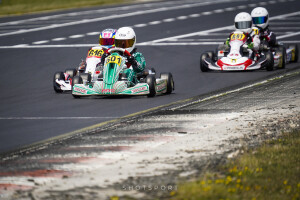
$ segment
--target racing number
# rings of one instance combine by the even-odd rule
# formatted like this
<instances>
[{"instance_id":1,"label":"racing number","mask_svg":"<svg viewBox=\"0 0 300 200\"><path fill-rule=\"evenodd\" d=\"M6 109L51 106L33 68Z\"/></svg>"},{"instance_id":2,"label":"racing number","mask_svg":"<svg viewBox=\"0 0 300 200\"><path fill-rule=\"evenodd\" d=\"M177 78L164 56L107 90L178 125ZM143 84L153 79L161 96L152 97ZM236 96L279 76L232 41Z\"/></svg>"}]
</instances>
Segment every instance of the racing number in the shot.
<instances>
[{"instance_id":1,"label":"racing number","mask_svg":"<svg viewBox=\"0 0 300 200\"><path fill-rule=\"evenodd\" d=\"M96 57L100 58L103 54L105 52L102 50L95 50L91 49L88 53L88 57Z\"/></svg>"},{"instance_id":2,"label":"racing number","mask_svg":"<svg viewBox=\"0 0 300 200\"><path fill-rule=\"evenodd\" d=\"M231 39L232 40L243 40L245 36L244 34L240 33L234 33L236 34L232 34Z\"/></svg>"},{"instance_id":3,"label":"racing number","mask_svg":"<svg viewBox=\"0 0 300 200\"><path fill-rule=\"evenodd\" d=\"M116 56L112 55L114 56L109 56L107 59L107 63L114 63L120 66L121 64L121 57L120 56Z\"/></svg>"},{"instance_id":4,"label":"racing number","mask_svg":"<svg viewBox=\"0 0 300 200\"><path fill-rule=\"evenodd\" d=\"M258 28L254 28L252 29L255 35L259 35L259 29Z\"/></svg>"}]
</instances>

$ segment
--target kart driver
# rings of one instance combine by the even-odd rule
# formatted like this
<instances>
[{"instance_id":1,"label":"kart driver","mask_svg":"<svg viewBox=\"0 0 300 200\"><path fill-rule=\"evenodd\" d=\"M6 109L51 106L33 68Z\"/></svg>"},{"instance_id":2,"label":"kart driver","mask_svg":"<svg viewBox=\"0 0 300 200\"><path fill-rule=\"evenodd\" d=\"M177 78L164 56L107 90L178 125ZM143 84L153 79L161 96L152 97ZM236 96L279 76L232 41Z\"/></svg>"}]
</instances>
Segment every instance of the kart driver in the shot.
<instances>
[{"instance_id":1,"label":"kart driver","mask_svg":"<svg viewBox=\"0 0 300 200\"><path fill-rule=\"evenodd\" d=\"M251 15L245 12L241 12L235 16L234 23L236 30L230 34L229 38L226 41L226 43L229 47L229 42L231 37L234 32L238 31L242 32L246 35L247 39L246 44L248 49L250 49L256 52L257 51L258 51L260 43L260 40L258 35L252 34L252 19Z\"/></svg>"},{"instance_id":2,"label":"kart driver","mask_svg":"<svg viewBox=\"0 0 300 200\"><path fill-rule=\"evenodd\" d=\"M99 38L99 45L101 46L96 46L89 49L88 51L87 58L91 56L101 57L99 56L101 56L108 51L109 48L113 48L115 45L115 37L116 31L115 29L107 28L109 29L105 29L100 33ZM87 66L86 61L82 60L82 61L79 66L79 71L87 73L91 72L91 73L95 71L96 70L96 66L94 65L90 65L87 69L86 66ZM93 55L96 54L98 55Z\"/></svg>"},{"instance_id":3,"label":"kart driver","mask_svg":"<svg viewBox=\"0 0 300 200\"><path fill-rule=\"evenodd\" d=\"M259 29L260 35L260 40L263 41L267 41L268 46L272 46L271 47L276 45L276 36L273 32L269 30L269 24L268 26L269 20L269 16L268 12L265 8L261 7L257 7L252 10L251 15L253 23L253 25Z\"/></svg>"},{"instance_id":4,"label":"kart driver","mask_svg":"<svg viewBox=\"0 0 300 200\"><path fill-rule=\"evenodd\" d=\"M146 62L144 57L141 52L137 52L137 48L135 48L136 40L136 36L135 32L132 28L128 27L122 27L117 30L115 38L115 47L120 48L126 49L131 55L131 56L127 58L127 68L123 72L127 78L129 82L129 86L134 86L138 81L137 77L137 73L140 73L144 71L146 64ZM108 54L104 54L101 59L101 63L103 64Z\"/></svg>"}]
</instances>

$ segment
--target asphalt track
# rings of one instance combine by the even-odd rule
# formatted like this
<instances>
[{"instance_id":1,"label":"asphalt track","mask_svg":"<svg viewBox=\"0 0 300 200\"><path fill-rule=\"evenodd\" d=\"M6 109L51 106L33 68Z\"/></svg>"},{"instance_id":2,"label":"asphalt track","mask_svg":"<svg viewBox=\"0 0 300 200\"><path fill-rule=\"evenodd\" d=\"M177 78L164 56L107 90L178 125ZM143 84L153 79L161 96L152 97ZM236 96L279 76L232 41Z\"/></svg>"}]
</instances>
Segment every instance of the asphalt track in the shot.
<instances>
[{"instance_id":1,"label":"asphalt track","mask_svg":"<svg viewBox=\"0 0 300 200\"><path fill-rule=\"evenodd\" d=\"M111 7L76 10L63 12L38 14L15 17L0 18L0 56L1 60L0 91L0 152L10 151L32 143L58 136L79 129L141 111L199 95L261 79L276 73L284 73L299 66L295 64L288 64L284 70L225 73L212 72L208 73L201 73L199 67L199 57L202 52L215 49L218 43L224 41L230 32L234 17L239 12L245 11L250 12L255 6L264 6L269 10L271 19L271 27L281 41L287 43L300 43L300 2L296 0L246 1L167 1L127 6L123 7ZM138 50L144 54L148 67L154 67L158 73L169 72L173 74L175 82L175 90L173 94L165 96L158 96L154 98L140 97L89 98L75 99L69 93L61 94L55 94L52 85L52 79L55 71L62 71L67 68L77 67L81 59L85 57L88 47L98 43L98 32L108 27L117 28L123 26L132 26L137 33Z\"/></svg>"}]
</instances>

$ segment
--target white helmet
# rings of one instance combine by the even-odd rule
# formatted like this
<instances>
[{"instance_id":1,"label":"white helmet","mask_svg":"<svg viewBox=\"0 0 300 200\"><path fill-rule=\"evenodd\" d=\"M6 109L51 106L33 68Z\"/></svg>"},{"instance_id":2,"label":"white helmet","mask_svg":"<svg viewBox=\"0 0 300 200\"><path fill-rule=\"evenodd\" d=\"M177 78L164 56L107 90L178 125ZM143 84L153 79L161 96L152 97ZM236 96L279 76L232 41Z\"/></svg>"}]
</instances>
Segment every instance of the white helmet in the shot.
<instances>
[{"instance_id":1,"label":"white helmet","mask_svg":"<svg viewBox=\"0 0 300 200\"><path fill-rule=\"evenodd\" d=\"M250 33L252 29L252 19L250 15L251 14L249 14L245 12L240 12L242 13L237 14L234 21L236 23L234 24L236 29L243 32L248 33Z\"/></svg>"},{"instance_id":2,"label":"white helmet","mask_svg":"<svg viewBox=\"0 0 300 200\"><path fill-rule=\"evenodd\" d=\"M267 10L265 8L261 7L257 7L253 9L251 13L252 20L254 25L260 27L264 29L265 28L268 26L269 19L269 15Z\"/></svg>"},{"instance_id":3,"label":"white helmet","mask_svg":"<svg viewBox=\"0 0 300 200\"><path fill-rule=\"evenodd\" d=\"M130 52L135 48L136 40L136 35L133 29L129 27L122 27L117 30L115 38L115 47L123 48Z\"/></svg>"}]
</instances>

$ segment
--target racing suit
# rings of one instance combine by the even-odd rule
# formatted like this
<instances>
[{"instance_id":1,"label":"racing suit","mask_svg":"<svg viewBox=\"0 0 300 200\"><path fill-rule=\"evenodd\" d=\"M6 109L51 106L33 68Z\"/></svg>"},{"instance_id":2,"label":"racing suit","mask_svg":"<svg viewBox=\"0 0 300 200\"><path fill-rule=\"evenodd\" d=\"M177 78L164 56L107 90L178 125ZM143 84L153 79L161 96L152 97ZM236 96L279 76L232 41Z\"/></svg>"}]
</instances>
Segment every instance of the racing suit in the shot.
<instances>
[{"instance_id":1,"label":"racing suit","mask_svg":"<svg viewBox=\"0 0 300 200\"><path fill-rule=\"evenodd\" d=\"M128 62L126 63L128 68L123 71L124 74L125 72L128 81L130 82L132 86L138 83L137 77L137 73L143 72L145 68L146 64L146 62L144 57L141 52L136 52L136 48L131 52L132 56L128 58Z\"/></svg>"},{"instance_id":2,"label":"racing suit","mask_svg":"<svg viewBox=\"0 0 300 200\"><path fill-rule=\"evenodd\" d=\"M96 68L101 66L101 58L103 54L107 53L108 49L104 47L100 46L94 46L96 47L91 47L88 51L85 62L83 59L79 65L78 69L80 72L89 73L93 74L96 70Z\"/></svg>"},{"instance_id":3,"label":"racing suit","mask_svg":"<svg viewBox=\"0 0 300 200\"><path fill-rule=\"evenodd\" d=\"M269 28L269 24L266 28L262 29L261 27L256 27L255 25L255 28L258 28L260 32L260 40L263 41L267 41L268 45L269 46L273 47L276 46L277 42L276 41L276 36Z\"/></svg>"},{"instance_id":4,"label":"racing suit","mask_svg":"<svg viewBox=\"0 0 300 200\"><path fill-rule=\"evenodd\" d=\"M127 79L129 82L129 86L133 86L138 83L137 74L138 73L143 72L146 66L146 62L144 57L142 53L135 51L137 50L136 48L131 52L131 56L128 58L126 63L127 67L127 68L123 70L123 72L127 78ZM106 52L101 58L101 63L103 66L105 59L108 55Z\"/></svg>"},{"instance_id":5,"label":"racing suit","mask_svg":"<svg viewBox=\"0 0 300 200\"><path fill-rule=\"evenodd\" d=\"M250 57L254 58L256 55L259 49L260 45L260 41L259 36L255 34L251 31L250 33L244 33L247 39L246 40L246 44L245 42L246 48L247 48L249 53L249 57ZM237 31L235 31L230 34L225 43L225 48L224 50L227 51L225 50L229 51L230 46L229 43L231 36ZM219 50L223 50L221 48L224 48L224 47L219 46Z\"/></svg>"}]
</instances>

